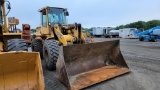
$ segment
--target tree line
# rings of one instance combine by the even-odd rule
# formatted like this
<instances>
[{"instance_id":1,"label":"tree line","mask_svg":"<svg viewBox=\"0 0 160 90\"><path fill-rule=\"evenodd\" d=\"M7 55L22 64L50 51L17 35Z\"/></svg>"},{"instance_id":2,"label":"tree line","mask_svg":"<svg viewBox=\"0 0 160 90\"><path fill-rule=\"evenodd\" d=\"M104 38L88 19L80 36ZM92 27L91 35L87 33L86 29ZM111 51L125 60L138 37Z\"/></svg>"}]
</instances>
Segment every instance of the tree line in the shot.
<instances>
[{"instance_id":1,"label":"tree line","mask_svg":"<svg viewBox=\"0 0 160 90\"><path fill-rule=\"evenodd\" d=\"M144 21L139 21L130 23L125 25L121 25L114 28L116 30L126 28L135 28L145 30L147 30L156 26L160 26L160 20L151 20L146 22ZM84 28L82 27L83 32L87 32L92 31L92 28ZM31 32L34 33L35 33L35 29L31 29ZM109 28L109 27L108 26L108 28Z\"/></svg>"},{"instance_id":2,"label":"tree line","mask_svg":"<svg viewBox=\"0 0 160 90\"><path fill-rule=\"evenodd\" d=\"M117 26L115 29L119 29L128 28L135 28L140 29L147 30L156 26L160 26L160 20L151 20L146 22L144 21L139 21L128 24L124 25Z\"/></svg>"}]
</instances>

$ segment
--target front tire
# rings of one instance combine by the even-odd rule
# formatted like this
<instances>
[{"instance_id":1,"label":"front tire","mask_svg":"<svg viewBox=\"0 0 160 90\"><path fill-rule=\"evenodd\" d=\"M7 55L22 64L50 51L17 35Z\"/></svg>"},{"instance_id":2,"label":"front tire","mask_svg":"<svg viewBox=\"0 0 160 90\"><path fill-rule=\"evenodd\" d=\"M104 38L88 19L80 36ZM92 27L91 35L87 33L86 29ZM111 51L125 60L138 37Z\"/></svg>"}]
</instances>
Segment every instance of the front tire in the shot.
<instances>
[{"instance_id":1,"label":"front tire","mask_svg":"<svg viewBox=\"0 0 160 90\"><path fill-rule=\"evenodd\" d=\"M44 59L46 62L46 66L48 70L53 71L51 70L56 70L56 64L59 54L59 46L56 40L45 40L43 47L43 55Z\"/></svg>"},{"instance_id":2,"label":"front tire","mask_svg":"<svg viewBox=\"0 0 160 90\"><path fill-rule=\"evenodd\" d=\"M151 40L152 42L156 42L157 41L156 37L152 37Z\"/></svg>"},{"instance_id":3,"label":"front tire","mask_svg":"<svg viewBox=\"0 0 160 90\"><path fill-rule=\"evenodd\" d=\"M11 39L7 41L7 51L28 51L27 45L24 39Z\"/></svg>"},{"instance_id":4,"label":"front tire","mask_svg":"<svg viewBox=\"0 0 160 90\"><path fill-rule=\"evenodd\" d=\"M140 36L139 39L139 41L144 41L144 37L142 36Z\"/></svg>"}]
</instances>

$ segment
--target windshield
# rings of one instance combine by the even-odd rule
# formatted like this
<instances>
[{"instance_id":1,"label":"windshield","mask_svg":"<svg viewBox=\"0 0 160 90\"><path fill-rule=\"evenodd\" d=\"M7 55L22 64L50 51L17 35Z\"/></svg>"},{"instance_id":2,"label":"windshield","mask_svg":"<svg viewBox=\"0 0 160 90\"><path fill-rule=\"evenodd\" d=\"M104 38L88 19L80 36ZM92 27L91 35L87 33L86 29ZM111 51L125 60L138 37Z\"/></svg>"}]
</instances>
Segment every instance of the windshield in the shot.
<instances>
[{"instance_id":1,"label":"windshield","mask_svg":"<svg viewBox=\"0 0 160 90\"><path fill-rule=\"evenodd\" d=\"M63 9L53 8L49 8L48 11L48 19L51 24L59 23L62 24L66 24L66 20Z\"/></svg>"}]
</instances>

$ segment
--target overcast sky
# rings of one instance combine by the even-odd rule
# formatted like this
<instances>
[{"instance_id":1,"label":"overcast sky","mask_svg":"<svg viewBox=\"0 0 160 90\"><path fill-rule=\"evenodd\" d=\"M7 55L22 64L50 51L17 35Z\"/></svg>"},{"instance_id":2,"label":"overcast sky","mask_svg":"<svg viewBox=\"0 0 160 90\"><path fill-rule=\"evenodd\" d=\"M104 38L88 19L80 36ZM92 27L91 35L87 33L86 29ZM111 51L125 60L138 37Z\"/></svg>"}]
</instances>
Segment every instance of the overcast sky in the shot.
<instances>
[{"instance_id":1,"label":"overcast sky","mask_svg":"<svg viewBox=\"0 0 160 90\"><path fill-rule=\"evenodd\" d=\"M70 16L66 18L68 18L68 22L71 23L78 22L76 23L81 23L83 27L101 27L106 26L104 27L111 26L117 26L122 24L126 24L140 20L146 21L154 19L160 19L160 0L9 0L11 4L12 9L10 13L9 12L8 17L12 17L12 16L17 18L20 20L20 24L18 26L20 29L22 24L26 23L30 24L32 28L36 28L36 26L40 25L40 13L37 11L41 8L45 6L50 6L67 8L69 12Z\"/></svg>"}]
</instances>

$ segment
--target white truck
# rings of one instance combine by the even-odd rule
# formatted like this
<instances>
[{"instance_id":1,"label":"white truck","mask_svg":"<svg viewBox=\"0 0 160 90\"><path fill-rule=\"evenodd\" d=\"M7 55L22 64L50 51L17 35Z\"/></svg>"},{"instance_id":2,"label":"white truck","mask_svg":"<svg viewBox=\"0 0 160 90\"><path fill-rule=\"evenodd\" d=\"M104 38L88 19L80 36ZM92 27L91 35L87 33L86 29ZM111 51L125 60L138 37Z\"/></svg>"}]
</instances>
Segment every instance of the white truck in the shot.
<instances>
[{"instance_id":1,"label":"white truck","mask_svg":"<svg viewBox=\"0 0 160 90\"><path fill-rule=\"evenodd\" d=\"M102 27L94 27L93 29L92 27L93 33L93 34L95 37L99 37L103 36L104 28Z\"/></svg>"},{"instance_id":2,"label":"white truck","mask_svg":"<svg viewBox=\"0 0 160 90\"><path fill-rule=\"evenodd\" d=\"M119 30L113 30L109 31L110 38L111 37L119 37Z\"/></svg>"},{"instance_id":3,"label":"white truck","mask_svg":"<svg viewBox=\"0 0 160 90\"><path fill-rule=\"evenodd\" d=\"M109 32L113 29L109 27L94 27L93 29L92 27L93 35L97 37L103 37L101 36L108 38L109 36Z\"/></svg>"}]
</instances>

